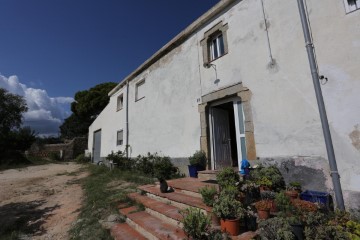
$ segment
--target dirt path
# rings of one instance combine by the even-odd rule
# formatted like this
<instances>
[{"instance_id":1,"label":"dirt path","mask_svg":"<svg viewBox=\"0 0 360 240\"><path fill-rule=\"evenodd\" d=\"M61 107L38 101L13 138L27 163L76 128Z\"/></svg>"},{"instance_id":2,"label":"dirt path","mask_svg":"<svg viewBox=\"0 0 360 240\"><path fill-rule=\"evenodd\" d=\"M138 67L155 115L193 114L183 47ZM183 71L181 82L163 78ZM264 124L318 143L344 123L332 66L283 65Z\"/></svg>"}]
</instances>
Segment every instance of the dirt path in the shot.
<instances>
[{"instance_id":1,"label":"dirt path","mask_svg":"<svg viewBox=\"0 0 360 240\"><path fill-rule=\"evenodd\" d=\"M38 166L34 166L21 169L12 170L8 170L0 172L0 237L1 235L1 229L11 228L18 229L25 229L30 239L68 239L68 231L78 215L83 196L83 192L79 180L87 175L82 166L74 163L69 163L65 164L53 164Z\"/></svg>"}]
</instances>

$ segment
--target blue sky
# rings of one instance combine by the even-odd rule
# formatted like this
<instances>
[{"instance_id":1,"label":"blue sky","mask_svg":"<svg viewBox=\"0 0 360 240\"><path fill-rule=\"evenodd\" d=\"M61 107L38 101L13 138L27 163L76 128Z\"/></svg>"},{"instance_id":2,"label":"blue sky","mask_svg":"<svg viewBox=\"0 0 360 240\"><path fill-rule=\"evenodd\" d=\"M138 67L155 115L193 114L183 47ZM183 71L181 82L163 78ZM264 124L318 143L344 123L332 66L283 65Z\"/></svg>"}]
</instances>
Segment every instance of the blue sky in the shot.
<instances>
[{"instance_id":1,"label":"blue sky","mask_svg":"<svg viewBox=\"0 0 360 240\"><path fill-rule=\"evenodd\" d=\"M184 0L180 1L170 0L35 0L0 0L0 86L14 93L23 95L28 102L30 110L25 116L25 123L32 126L39 134L56 134L63 118L69 116L69 105L75 93L80 90L84 90L103 82L119 82L192 22L216 4L220 0Z\"/></svg>"}]
</instances>

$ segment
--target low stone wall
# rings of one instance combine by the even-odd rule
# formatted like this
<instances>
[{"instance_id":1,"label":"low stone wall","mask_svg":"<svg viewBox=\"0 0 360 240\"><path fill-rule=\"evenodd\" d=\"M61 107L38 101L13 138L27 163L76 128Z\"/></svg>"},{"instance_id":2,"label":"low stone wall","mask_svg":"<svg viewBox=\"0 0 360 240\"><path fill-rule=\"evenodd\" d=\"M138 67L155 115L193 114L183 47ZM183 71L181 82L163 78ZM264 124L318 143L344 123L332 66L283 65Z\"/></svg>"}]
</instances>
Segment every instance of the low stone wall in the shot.
<instances>
[{"instance_id":1,"label":"low stone wall","mask_svg":"<svg viewBox=\"0 0 360 240\"><path fill-rule=\"evenodd\" d=\"M35 144L27 151L28 155L44 158L51 158L53 154L58 154L61 160L71 160L75 158L80 154L84 152L87 147L87 138L83 137L79 137L71 140L65 143L61 144L49 144L41 145Z\"/></svg>"}]
</instances>

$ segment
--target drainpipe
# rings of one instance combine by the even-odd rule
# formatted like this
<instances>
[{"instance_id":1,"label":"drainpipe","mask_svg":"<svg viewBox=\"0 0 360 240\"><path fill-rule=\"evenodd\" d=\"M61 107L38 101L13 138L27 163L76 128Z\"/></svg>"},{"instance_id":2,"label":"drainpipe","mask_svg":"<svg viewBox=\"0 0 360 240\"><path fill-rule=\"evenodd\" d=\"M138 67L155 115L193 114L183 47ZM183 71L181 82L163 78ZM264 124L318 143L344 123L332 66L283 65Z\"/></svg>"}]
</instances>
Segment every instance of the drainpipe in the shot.
<instances>
[{"instance_id":1,"label":"drainpipe","mask_svg":"<svg viewBox=\"0 0 360 240\"><path fill-rule=\"evenodd\" d=\"M129 156L129 152L128 154L129 148L129 121L128 123L129 117L129 109L128 111L129 103L129 81L127 81L126 86L126 150L125 148L126 152L126 158L130 157Z\"/></svg>"},{"instance_id":2,"label":"drainpipe","mask_svg":"<svg viewBox=\"0 0 360 240\"><path fill-rule=\"evenodd\" d=\"M321 88L319 80L318 68L315 60L314 49L310 32L309 27L308 17L305 10L304 4L304 0L297 0L303 30L306 46L307 53L313 81L318 106L322 125L323 133L325 141L327 152L330 168L330 175L331 175L334 188L337 207L339 210L344 211L345 209L343 197L340 180L340 176L338 172L337 165L332 142L328 121Z\"/></svg>"}]
</instances>

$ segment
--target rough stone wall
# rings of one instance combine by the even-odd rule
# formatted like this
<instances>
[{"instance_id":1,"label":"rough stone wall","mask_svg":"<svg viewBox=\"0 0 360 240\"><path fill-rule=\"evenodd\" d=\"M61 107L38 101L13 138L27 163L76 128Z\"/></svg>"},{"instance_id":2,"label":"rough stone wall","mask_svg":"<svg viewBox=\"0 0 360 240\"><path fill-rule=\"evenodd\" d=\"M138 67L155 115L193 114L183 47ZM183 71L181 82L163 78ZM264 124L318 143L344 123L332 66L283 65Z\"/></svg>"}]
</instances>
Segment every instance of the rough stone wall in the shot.
<instances>
[{"instance_id":1,"label":"rough stone wall","mask_svg":"<svg viewBox=\"0 0 360 240\"><path fill-rule=\"evenodd\" d=\"M52 144L38 145L36 144L32 146L28 152L29 155L44 158L49 158L54 153L60 154L61 151L62 153L62 160L71 160L75 158L80 154L84 152L87 147L87 138L81 137L77 138L75 138L63 144Z\"/></svg>"}]
</instances>

